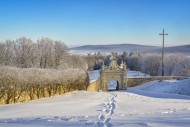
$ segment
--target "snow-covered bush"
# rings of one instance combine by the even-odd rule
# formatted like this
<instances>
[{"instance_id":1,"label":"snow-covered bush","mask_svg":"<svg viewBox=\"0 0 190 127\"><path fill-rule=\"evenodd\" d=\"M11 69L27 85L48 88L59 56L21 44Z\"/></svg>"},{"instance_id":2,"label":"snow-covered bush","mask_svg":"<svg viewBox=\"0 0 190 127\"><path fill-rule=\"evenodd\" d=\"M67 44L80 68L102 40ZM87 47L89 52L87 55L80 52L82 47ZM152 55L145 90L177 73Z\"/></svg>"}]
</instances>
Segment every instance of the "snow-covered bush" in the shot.
<instances>
[{"instance_id":1,"label":"snow-covered bush","mask_svg":"<svg viewBox=\"0 0 190 127\"><path fill-rule=\"evenodd\" d=\"M37 99L44 97L56 95L75 90L86 90L88 85L88 75L85 70L79 69L60 70L52 69L37 69L35 68L23 69L12 67L0 67L0 102L3 103L3 102L7 104L10 103L15 103L19 101L20 97L25 98L23 101Z\"/></svg>"},{"instance_id":2,"label":"snow-covered bush","mask_svg":"<svg viewBox=\"0 0 190 127\"><path fill-rule=\"evenodd\" d=\"M175 64L175 66L173 70L172 75L183 76L185 76L190 77L190 58L186 58L188 57L184 58Z\"/></svg>"},{"instance_id":3,"label":"snow-covered bush","mask_svg":"<svg viewBox=\"0 0 190 127\"><path fill-rule=\"evenodd\" d=\"M161 63L161 56L156 54L150 55L152 54L146 54L148 55L144 55L140 57L139 62L141 69L142 72L148 74L153 75L151 76L155 76L159 74L160 67Z\"/></svg>"}]
</instances>

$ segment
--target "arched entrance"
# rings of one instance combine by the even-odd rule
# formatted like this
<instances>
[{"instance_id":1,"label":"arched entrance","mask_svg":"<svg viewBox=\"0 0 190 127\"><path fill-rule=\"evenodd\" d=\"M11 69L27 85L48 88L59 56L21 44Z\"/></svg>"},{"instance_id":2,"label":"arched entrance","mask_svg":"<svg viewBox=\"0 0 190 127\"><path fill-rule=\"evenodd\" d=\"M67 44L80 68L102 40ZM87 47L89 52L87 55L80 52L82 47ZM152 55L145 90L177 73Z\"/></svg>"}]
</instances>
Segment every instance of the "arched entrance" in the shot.
<instances>
[{"instance_id":1,"label":"arched entrance","mask_svg":"<svg viewBox=\"0 0 190 127\"><path fill-rule=\"evenodd\" d=\"M119 90L119 82L116 80L109 80L108 83L108 91L112 91Z\"/></svg>"},{"instance_id":2,"label":"arched entrance","mask_svg":"<svg viewBox=\"0 0 190 127\"><path fill-rule=\"evenodd\" d=\"M105 67L104 63L101 68L101 74L100 81L99 90L104 91L108 91L109 89L108 90L109 85L108 82L112 80L116 80L118 85L117 86L116 90L126 89L127 87L127 75L126 70L127 72L126 65L126 64L122 62L120 66L117 63L117 61L115 57L111 57L111 62L109 66L107 67Z\"/></svg>"}]
</instances>

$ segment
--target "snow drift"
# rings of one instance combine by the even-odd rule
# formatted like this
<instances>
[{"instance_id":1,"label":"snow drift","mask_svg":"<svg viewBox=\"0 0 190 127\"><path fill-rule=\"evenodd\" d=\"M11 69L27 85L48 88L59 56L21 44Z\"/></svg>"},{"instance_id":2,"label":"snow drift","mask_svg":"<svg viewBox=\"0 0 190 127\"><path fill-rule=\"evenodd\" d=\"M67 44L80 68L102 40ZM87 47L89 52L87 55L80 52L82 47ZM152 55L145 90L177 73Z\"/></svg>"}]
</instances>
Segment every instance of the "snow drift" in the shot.
<instances>
[{"instance_id":1,"label":"snow drift","mask_svg":"<svg viewBox=\"0 0 190 127\"><path fill-rule=\"evenodd\" d=\"M186 78L188 79L178 80L172 80L158 81L154 81L146 83L143 84L135 87L132 89L136 89L148 91L160 93L168 93L179 94L186 95L190 96L190 78Z\"/></svg>"}]
</instances>

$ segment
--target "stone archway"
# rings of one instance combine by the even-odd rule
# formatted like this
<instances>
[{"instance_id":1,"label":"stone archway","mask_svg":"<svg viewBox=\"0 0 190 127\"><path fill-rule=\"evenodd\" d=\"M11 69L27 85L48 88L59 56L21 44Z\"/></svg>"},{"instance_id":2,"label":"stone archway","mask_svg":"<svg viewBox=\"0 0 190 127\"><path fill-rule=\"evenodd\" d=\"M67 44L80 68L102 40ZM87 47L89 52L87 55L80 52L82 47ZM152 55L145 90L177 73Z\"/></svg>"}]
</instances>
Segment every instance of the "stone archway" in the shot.
<instances>
[{"instance_id":1,"label":"stone archway","mask_svg":"<svg viewBox=\"0 0 190 127\"><path fill-rule=\"evenodd\" d=\"M99 90L104 91L108 91L108 82L111 80L117 80L118 82L118 86L117 90L119 90L126 89L127 87L127 73L126 64L122 62L120 66L117 63L117 61L115 57L111 57L110 59L111 61L110 65L106 68L104 64L102 65L101 70L101 74L100 81Z\"/></svg>"}]
</instances>

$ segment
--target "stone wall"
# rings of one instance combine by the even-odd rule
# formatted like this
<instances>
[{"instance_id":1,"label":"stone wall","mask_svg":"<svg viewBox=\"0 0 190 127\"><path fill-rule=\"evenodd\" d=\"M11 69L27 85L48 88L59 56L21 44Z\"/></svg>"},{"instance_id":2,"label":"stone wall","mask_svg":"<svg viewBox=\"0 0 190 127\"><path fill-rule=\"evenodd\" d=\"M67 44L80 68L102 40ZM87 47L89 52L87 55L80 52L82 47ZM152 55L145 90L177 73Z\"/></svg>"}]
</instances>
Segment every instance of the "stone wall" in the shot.
<instances>
[{"instance_id":1,"label":"stone wall","mask_svg":"<svg viewBox=\"0 0 190 127\"><path fill-rule=\"evenodd\" d=\"M88 88L87 86L87 91L99 91L100 79L90 82Z\"/></svg>"},{"instance_id":2,"label":"stone wall","mask_svg":"<svg viewBox=\"0 0 190 127\"><path fill-rule=\"evenodd\" d=\"M8 101L8 103L7 103L7 99L9 95L8 94L10 93L3 94L5 95L1 97L0 100L0 105L7 104L10 104L22 102L27 102L32 100L36 100L42 98L50 97L49 91L47 91L47 88L43 88L43 93L40 93L39 97L37 97L36 92L31 94L30 96L28 92L29 91L23 91L20 95L18 99L16 99L16 101L12 98L11 97ZM66 92L70 92L76 90L74 89L70 89L70 91L65 91L65 89L61 88L63 89L59 89L59 91L55 92L52 90L51 92L51 96L53 96L63 94ZM16 95L18 96L17 93ZM31 97L32 95L32 99Z\"/></svg>"},{"instance_id":3,"label":"stone wall","mask_svg":"<svg viewBox=\"0 0 190 127\"><path fill-rule=\"evenodd\" d=\"M156 76L152 77L139 77L135 78L134 76L134 78L130 77L132 78L128 77L127 80L127 85L128 87L132 87L138 85L148 82L158 80L171 80L181 78L179 77L173 77L175 76L171 77L173 76L163 77L159 76Z\"/></svg>"},{"instance_id":4,"label":"stone wall","mask_svg":"<svg viewBox=\"0 0 190 127\"><path fill-rule=\"evenodd\" d=\"M158 76L154 76L156 77L128 77L127 80L127 87L131 87L142 84L148 82L158 80L172 80L180 78L181 77L170 76L164 77ZM89 83L89 87L88 85L87 91L99 91L100 79L97 80Z\"/></svg>"}]
</instances>

